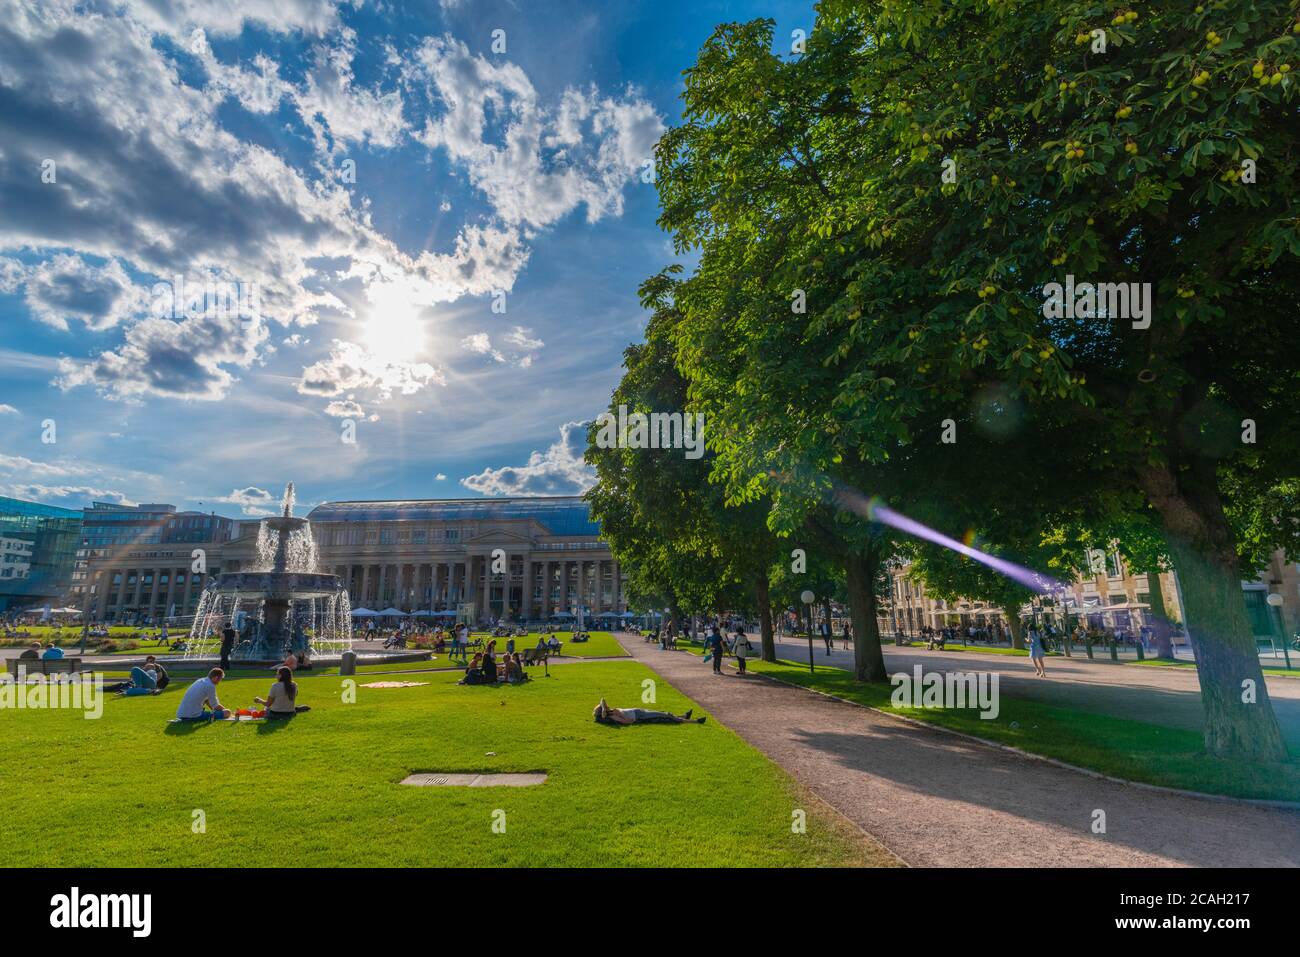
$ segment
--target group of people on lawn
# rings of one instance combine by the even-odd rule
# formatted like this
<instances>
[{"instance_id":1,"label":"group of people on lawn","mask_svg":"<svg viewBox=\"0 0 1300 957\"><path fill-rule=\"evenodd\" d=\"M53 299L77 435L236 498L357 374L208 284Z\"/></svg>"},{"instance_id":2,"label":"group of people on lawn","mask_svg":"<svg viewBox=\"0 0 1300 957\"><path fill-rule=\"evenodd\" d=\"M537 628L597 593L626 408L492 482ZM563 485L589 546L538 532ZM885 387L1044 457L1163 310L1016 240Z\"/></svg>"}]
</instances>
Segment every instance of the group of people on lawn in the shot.
<instances>
[{"instance_id":1,"label":"group of people on lawn","mask_svg":"<svg viewBox=\"0 0 1300 957\"><path fill-rule=\"evenodd\" d=\"M529 680L521 655L513 650L513 638L507 641L507 649L498 663L496 652L496 638L488 642L484 651L476 654L466 667L465 675L459 683L465 685L508 683L520 683ZM539 647L545 647L546 642L539 639Z\"/></svg>"},{"instance_id":2,"label":"group of people on lawn","mask_svg":"<svg viewBox=\"0 0 1300 957\"><path fill-rule=\"evenodd\" d=\"M282 665L277 672L277 678L265 698L254 696L254 702L263 706L263 709L230 709L222 705L216 691L226 674L221 667L212 668L208 674L192 683L183 695L176 713L176 719L184 722L223 719L241 716L255 718L284 719L311 709L297 704L298 685L293 679L293 669Z\"/></svg>"}]
</instances>

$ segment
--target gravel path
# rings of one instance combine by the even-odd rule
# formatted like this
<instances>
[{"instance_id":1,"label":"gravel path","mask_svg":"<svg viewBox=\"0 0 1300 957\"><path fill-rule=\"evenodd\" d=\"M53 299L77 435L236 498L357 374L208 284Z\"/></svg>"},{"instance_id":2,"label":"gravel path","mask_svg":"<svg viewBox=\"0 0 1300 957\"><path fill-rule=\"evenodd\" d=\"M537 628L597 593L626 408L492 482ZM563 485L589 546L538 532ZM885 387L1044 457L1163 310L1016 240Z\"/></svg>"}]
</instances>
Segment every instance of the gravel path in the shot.
<instances>
[{"instance_id":1,"label":"gravel path","mask_svg":"<svg viewBox=\"0 0 1300 957\"><path fill-rule=\"evenodd\" d=\"M618 636L629 653L655 671L909 864L920 866L1300 866L1300 812L1171 795L1104 781L756 676L713 675L707 662L686 652L665 652L634 637ZM1094 810L1106 812L1106 834L1092 834Z\"/></svg>"}]
</instances>

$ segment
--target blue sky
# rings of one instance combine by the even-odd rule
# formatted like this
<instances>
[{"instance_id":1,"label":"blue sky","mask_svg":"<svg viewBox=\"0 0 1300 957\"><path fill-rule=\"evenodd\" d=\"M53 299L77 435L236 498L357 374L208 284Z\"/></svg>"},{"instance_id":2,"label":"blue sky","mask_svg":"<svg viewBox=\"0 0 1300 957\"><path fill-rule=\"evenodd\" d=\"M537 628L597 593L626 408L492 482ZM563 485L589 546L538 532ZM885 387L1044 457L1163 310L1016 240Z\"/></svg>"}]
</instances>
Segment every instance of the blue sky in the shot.
<instances>
[{"instance_id":1,"label":"blue sky","mask_svg":"<svg viewBox=\"0 0 1300 957\"><path fill-rule=\"evenodd\" d=\"M619 376L622 351L644 328L636 286L674 259L645 170L655 138L678 118L681 75L717 22L774 17L778 46L795 28L812 29L811 3L388 2L136 0L114 3L0 2L0 493L73 507L92 501L163 501L235 515L263 513L293 479L303 505L338 499L576 493L589 485L581 424L603 409ZM232 302L202 295L204 284L243 293Z\"/></svg>"}]
</instances>

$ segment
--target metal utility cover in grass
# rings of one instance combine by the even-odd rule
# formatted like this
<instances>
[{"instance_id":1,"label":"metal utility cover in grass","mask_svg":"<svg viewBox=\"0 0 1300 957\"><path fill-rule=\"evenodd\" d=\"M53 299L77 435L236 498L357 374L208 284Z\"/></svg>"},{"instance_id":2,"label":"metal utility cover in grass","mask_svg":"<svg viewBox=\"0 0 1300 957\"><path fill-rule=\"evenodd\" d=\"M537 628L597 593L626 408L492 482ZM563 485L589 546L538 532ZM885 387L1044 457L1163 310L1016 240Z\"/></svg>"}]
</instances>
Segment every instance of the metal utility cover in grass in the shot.
<instances>
[{"instance_id":1,"label":"metal utility cover in grass","mask_svg":"<svg viewBox=\"0 0 1300 957\"><path fill-rule=\"evenodd\" d=\"M525 787L544 783L549 776L545 773L491 773L483 774L461 773L412 773L399 782L404 785L424 787L436 786L459 787Z\"/></svg>"}]
</instances>

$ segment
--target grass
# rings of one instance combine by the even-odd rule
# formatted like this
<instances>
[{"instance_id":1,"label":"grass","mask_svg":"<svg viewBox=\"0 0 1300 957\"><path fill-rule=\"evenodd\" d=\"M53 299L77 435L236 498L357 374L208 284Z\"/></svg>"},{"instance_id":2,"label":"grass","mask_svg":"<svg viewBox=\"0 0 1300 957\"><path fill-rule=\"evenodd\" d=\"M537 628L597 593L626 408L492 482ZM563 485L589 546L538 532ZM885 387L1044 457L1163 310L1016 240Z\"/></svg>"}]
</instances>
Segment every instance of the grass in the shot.
<instances>
[{"instance_id":1,"label":"grass","mask_svg":"<svg viewBox=\"0 0 1300 957\"><path fill-rule=\"evenodd\" d=\"M983 720L975 710L905 708L892 705L892 684L864 684L853 679L852 672L817 663L815 673L810 674L805 663L784 660L770 664L750 657L748 669L783 681L833 695L856 703L924 721L1127 780L1175 788L1243 798L1300 801L1300 760L1269 764L1226 760L1206 754L1200 732L1055 706L1002 693L998 718Z\"/></svg>"},{"instance_id":2,"label":"grass","mask_svg":"<svg viewBox=\"0 0 1300 957\"><path fill-rule=\"evenodd\" d=\"M1149 659L1141 661L1130 661L1125 664L1156 667L1185 668L1195 669L1195 662L1185 661L1174 661L1158 659ZM1283 677L1300 677L1300 669L1294 668L1290 669L1264 666L1262 670L1265 675ZM1296 659L1300 662L1300 652L1296 652Z\"/></svg>"},{"instance_id":3,"label":"grass","mask_svg":"<svg viewBox=\"0 0 1300 957\"><path fill-rule=\"evenodd\" d=\"M10 769L0 796L0 864L7 866L262 866L290 861L305 866L807 866L891 864L889 856L801 790L785 773L720 725L605 727L590 720L597 698L637 705L650 670L633 661L560 667L524 686L458 687L452 674L424 674L422 688L357 689L357 703L343 704L337 677L299 677L300 699L314 711L283 723L170 724L183 682L158 696L108 700L98 721L71 711L9 711L0 741L0 766ZM547 771L550 781L532 788L414 788L397 784L410 771ZM227 706L247 705L271 683L263 677L223 682L220 695ZM679 711L692 703L660 679L656 707ZM40 815L40 838L33 839L31 814L53 801L66 813ZM791 833L792 811L807 810L807 833ZM194 810L205 812L206 833L191 832ZM492 832L495 811L505 812L506 833Z\"/></svg>"}]
</instances>

